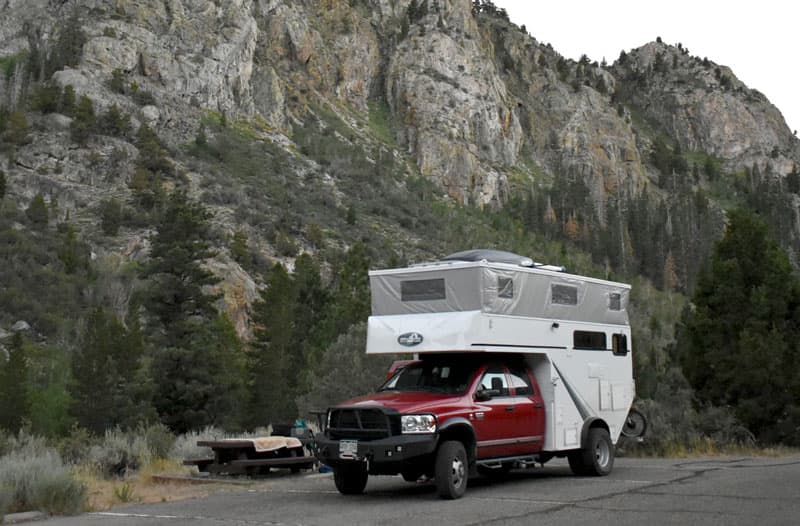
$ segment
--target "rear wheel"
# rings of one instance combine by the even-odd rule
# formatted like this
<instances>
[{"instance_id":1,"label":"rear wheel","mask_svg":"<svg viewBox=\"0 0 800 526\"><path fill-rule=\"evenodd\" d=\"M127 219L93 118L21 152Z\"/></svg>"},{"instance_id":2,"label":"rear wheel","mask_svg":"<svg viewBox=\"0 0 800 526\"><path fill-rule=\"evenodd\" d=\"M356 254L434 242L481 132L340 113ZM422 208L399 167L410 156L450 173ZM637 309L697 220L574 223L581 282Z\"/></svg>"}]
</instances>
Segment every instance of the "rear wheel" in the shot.
<instances>
[{"instance_id":1,"label":"rear wheel","mask_svg":"<svg viewBox=\"0 0 800 526\"><path fill-rule=\"evenodd\" d=\"M344 464L334 468L334 481L337 489L341 494L348 495L354 495L363 493L365 487L368 479L368 474L365 463L360 463Z\"/></svg>"},{"instance_id":2,"label":"rear wheel","mask_svg":"<svg viewBox=\"0 0 800 526\"><path fill-rule=\"evenodd\" d=\"M437 452L435 466L435 480L438 494L441 498L448 499L457 499L463 496L466 490L468 473L468 463L465 449L462 443L458 441L447 441L441 444Z\"/></svg>"},{"instance_id":3,"label":"rear wheel","mask_svg":"<svg viewBox=\"0 0 800 526\"><path fill-rule=\"evenodd\" d=\"M574 474L579 475L604 476L609 474L613 468L614 458L614 448L607 430L600 428L591 428L589 432L585 449L571 452L568 456L570 466Z\"/></svg>"}]
</instances>

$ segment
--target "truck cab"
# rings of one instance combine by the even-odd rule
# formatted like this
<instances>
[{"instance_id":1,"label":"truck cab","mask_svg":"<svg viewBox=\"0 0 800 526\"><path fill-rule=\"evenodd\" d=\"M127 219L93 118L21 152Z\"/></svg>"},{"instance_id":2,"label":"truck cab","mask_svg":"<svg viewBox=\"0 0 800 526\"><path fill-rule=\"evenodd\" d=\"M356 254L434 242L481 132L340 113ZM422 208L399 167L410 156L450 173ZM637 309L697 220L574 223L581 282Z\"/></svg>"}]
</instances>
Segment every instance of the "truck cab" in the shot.
<instances>
[{"instance_id":1,"label":"truck cab","mask_svg":"<svg viewBox=\"0 0 800 526\"><path fill-rule=\"evenodd\" d=\"M317 440L318 458L333 468L337 489L344 494L357 494L363 491L369 475L402 475L405 480L414 481L423 476L434 479L440 496L452 499L464 495L468 476L481 472L489 476L506 472L515 465L547 461L552 455L542 454L546 429L545 406L533 371L523 355L497 353L438 353L422 355L420 359L405 364L374 393L343 402L328 410L326 430ZM605 454L589 467L601 474L610 471L613 459L610 440L605 429ZM574 463L581 464L581 457Z\"/></svg>"}]
</instances>

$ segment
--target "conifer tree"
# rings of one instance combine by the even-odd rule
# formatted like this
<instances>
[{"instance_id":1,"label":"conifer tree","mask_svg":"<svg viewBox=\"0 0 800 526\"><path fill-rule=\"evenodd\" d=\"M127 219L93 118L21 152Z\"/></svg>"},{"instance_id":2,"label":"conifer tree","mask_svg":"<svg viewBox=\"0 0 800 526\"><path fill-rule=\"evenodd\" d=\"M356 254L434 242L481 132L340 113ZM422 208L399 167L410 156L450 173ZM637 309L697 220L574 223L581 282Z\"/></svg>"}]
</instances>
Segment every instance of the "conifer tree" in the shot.
<instances>
[{"instance_id":1,"label":"conifer tree","mask_svg":"<svg viewBox=\"0 0 800 526\"><path fill-rule=\"evenodd\" d=\"M140 383L139 372L144 352L143 337L137 327L127 330L116 317L105 313L102 308L97 308L89 316L80 347L74 354L72 365L73 381L70 388L73 401L71 412L81 426L100 434L106 429L118 426L129 429L148 417L150 407L147 386Z\"/></svg>"},{"instance_id":2,"label":"conifer tree","mask_svg":"<svg viewBox=\"0 0 800 526\"><path fill-rule=\"evenodd\" d=\"M265 425L272 423L284 423L295 419L297 411L294 405L294 384L292 377L297 378L297 372L291 369L290 353L294 351L295 319L295 291L293 279L279 262L269 272L266 290L261 301L254 305L253 319L254 325L254 339L251 345L250 379L252 426Z\"/></svg>"},{"instance_id":3,"label":"conifer tree","mask_svg":"<svg viewBox=\"0 0 800 526\"><path fill-rule=\"evenodd\" d=\"M74 118L71 124L70 130L72 139L77 143L82 146L86 145L91 134L94 131L96 120L94 109L92 101L88 96L84 95L81 98L74 112Z\"/></svg>"},{"instance_id":4,"label":"conifer tree","mask_svg":"<svg viewBox=\"0 0 800 526\"><path fill-rule=\"evenodd\" d=\"M759 437L768 442L786 441L798 443L796 428L800 423L800 396L796 358L800 333L796 321L800 315L800 286L787 256L772 238L764 222L747 212L739 210L730 213L728 228L723 238L715 245L710 270L702 272L692 300L694 308L684 315L685 336L679 344L681 364L700 401L731 407L742 422Z\"/></svg>"},{"instance_id":5,"label":"conifer tree","mask_svg":"<svg viewBox=\"0 0 800 526\"><path fill-rule=\"evenodd\" d=\"M214 306L217 296L204 293L203 288L217 283L218 279L200 264L213 254L209 248L208 235L210 214L200 204L190 201L183 192L175 192L170 197L152 243L151 260L146 270L150 283L145 305L151 317L151 331L154 350L152 365L154 388L154 404L163 422L178 433L212 424L225 425L230 429L236 429L240 423L239 409L242 405L244 375L241 345L229 321L217 313Z\"/></svg>"},{"instance_id":6,"label":"conifer tree","mask_svg":"<svg viewBox=\"0 0 800 526\"><path fill-rule=\"evenodd\" d=\"M43 197L41 193L37 193L34 197L26 210L26 215L36 228L42 228L47 225L49 218L49 213Z\"/></svg>"},{"instance_id":7,"label":"conifer tree","mask_svg":"<svg viewBox=\"0 0 800 526\"><path fill-rule=\"evenodd\" d=\"M28 386L28 366L22 334L17 331L13 337L8 353L8 361L4 361L4 354L0 352L0 427L9 431L14 434L18 432L29 415L30 405Z\"/></svg>"}]
</instances>

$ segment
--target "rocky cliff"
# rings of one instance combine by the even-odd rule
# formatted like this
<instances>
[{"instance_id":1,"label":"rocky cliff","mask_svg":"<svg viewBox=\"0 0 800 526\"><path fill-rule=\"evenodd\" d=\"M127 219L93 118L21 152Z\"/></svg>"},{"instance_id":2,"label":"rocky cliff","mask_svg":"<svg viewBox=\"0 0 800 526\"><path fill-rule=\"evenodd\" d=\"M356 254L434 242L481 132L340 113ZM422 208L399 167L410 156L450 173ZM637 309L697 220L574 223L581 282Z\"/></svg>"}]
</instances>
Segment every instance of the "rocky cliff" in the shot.
<instances>
[{"instance_id":1,"label":"rocky cliff","mask_svg":"<svg viewBox=\"0 0 800 526\"><path fill-rule=\"evenodd\" d=\"M70 134L73 118L59 111L37 111L29 101L42 86L71 87L77 98L88 95L98 116L113 107L130 116L133 130L146 123L164 140L177 175L163 186L186 185L194 196L207 201L208 189L229 187L258 201L259 196L224 179L226 175L183 157L182 151L205 136L208 121L234 123L250 138L286 160L281 177L307 192L315 186L328 188L333 207L346 206L348 169L323 163L307 134L333 135L344 147L365 152L363 172L374 172L359 185L397 184L406 188L418 175L431 182L453 202L498 210L519 195L541 194L561 179L582 184L590 194L585 209L562 210L548 201L544 219L560 223L564 234L572 240L582 237L571 220L581 219L584 230L607 228L609 209L645 194L667 200L670 190L663 184L664 168L653 162L654 145L664 143L672 155L689 159L688 173L700 158L718 163L730 174L757 169L782 184L800 159L800 146L775 107L759 93L744 86L728 68L691 55L682 47L653 42L623 54L613 65L567 60L486 5L465 0L170 0L3 0L0 4L0 57L6 73L0 76L0 104L8 114L22 111L29 124L21 141L5 135L0 164L6 168L10 198L25 205L38 191L58 200L60 213L80 225L98 253L145 257L148 228L130 228L114 238L101 237L97 228L97 203L106 198L130 201L140 147L131 136L98 134L78 145ZM213 268L225 277L224 296L241 334L248 332L244 306L255 297L255 283L222 249ZM256 212L239 213L221 199L211 203L221 232L248 231L255 249L268 258L280 258L276 238L262 232ZM377 224L408 240L420 236L404 230L407 224L387 226L378 207L371 211ZM308 227L287 230L304 249L313 250ZM616 235L624 253L632 235L625 226ZM388 158L394 178L392 183L380 182ZM55 60L76 41L78 46L72 59ZM706 189L708 182L702 172L692 183L696 189Z\"/></svg>"}]
</instances>

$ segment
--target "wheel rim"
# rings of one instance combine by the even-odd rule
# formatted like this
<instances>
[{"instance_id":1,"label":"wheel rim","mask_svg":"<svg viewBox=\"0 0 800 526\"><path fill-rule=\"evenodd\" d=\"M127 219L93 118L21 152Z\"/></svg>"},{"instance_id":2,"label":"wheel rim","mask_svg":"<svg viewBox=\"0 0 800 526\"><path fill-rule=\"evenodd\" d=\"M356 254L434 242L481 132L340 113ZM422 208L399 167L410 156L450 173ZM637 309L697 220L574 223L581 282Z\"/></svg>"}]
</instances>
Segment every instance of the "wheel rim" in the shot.
<instances>
[{"instance_id":1,"label":"wheel rim","mask_svg":"<svg viewBox=\"0 0 800 526\"><path fill-rule=\"evenodd\" d=\"M464 463L461 458L455 457L452 462L451 471L451 480L454 487L460 487L465 479L465 475L466 473Z\"/></svg>"},{"instance_id":2,"label":"wheel rim","mask_svg":"<svg viewBox=\"0 0 800 526\"><path fill-rule=\"evenodd\" d=\"M595 451L595 456L598 466L604 467L608 464L610 457L610 450L607 442L603 440L599 440L596 446Z\"/></svg>"}]
</instances>

